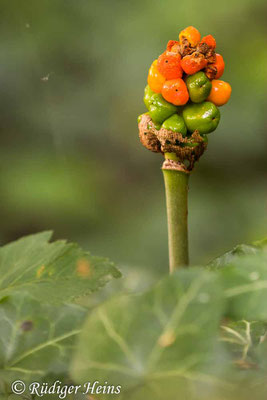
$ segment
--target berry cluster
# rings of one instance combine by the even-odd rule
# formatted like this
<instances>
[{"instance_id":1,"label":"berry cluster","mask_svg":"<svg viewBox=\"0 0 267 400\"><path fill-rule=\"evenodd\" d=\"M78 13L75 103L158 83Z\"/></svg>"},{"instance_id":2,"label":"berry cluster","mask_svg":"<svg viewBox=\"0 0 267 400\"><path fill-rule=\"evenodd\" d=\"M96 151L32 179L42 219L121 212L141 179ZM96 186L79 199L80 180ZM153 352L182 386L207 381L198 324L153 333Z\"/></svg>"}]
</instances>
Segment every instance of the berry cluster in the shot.
<instances>
[{"instance_id":1,"label":"berry cluster","mask_svg":"<svg viewBox=\"0 0 267 400\"><path fill-rule=\"evenodd\" d=\"M139 117L139 134L142 144L151 151L166 153L175 153L180 160L188 159L192 165L201 155L207 146L207 135L216 129L220 120L220 112L218 108L228 102L231 94L231 85L219 79L223 74L225 66L223 57L215 51L216 47L216 42L213 36L209 35L202 38L198 30L191 26L180 32L178 40L170 40L167 45L167 49L151 65L148 75L148 84L145 90L144 102L149 112Z\"/></svg>"},{"instance_id":2,"label":"berry cluster","mask_svg":"<svg viewBox=\"0 0 267 400\"><path fill-rule=\"evenodd\" d=\"M229 100L231 93L231 86L227 83L218 79L223 75L225 64L222 56L215 52L216 42L212 35L205 36L201 39L199 31L195 28L191 26L182 31L179 36L179 41L172 40L168 42L166 51L160 55L158 59L154 61L149 71L148 78L148 84L152 91L156 93L161 93L165 100L177 106L183 106L190 100L193 102L198 103L205 99L212 102L217 106L222 106ZM203 70L206 77L211 81L211 85L207 85L204 96L198 96L192 88L192 82L195 80L187 78Z\"/></svg>"}]
</instances>

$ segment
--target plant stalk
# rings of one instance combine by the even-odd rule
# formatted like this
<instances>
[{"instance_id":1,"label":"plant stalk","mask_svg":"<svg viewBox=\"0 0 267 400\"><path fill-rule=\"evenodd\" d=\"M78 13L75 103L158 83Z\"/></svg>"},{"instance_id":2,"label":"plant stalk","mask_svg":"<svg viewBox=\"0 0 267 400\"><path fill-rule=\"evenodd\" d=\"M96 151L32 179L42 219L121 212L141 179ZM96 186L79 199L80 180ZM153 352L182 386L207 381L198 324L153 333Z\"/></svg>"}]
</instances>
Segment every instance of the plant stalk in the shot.
<instances>
[{"instance_id":1,"label":"plant stalk","mask_svg":"<svg viewBox=\"0 0 267 400\"><path fill-rule=\"evenodd\" d=\"M169 254L169 261L170 273L173 273L177 269L181 267L189 265L188 244L188 186L189 174L178 170L163 169L164 180L165 184L167 210L168 228Z\"/></svg>"}]
</instances>

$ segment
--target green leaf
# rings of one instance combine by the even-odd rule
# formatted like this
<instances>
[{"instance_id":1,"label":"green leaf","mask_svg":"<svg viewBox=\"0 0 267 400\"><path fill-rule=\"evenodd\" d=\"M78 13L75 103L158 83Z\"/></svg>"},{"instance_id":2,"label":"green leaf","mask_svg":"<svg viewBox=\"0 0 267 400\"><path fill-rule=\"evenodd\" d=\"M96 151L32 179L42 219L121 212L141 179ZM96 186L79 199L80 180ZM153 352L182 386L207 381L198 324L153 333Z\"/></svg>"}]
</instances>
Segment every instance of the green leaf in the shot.
<instances>
[{"instance_id":1,"label":"green leaf","mask_svg":"<svg viewBox=\"0 0 267 400\"><path fill-rule=\"evenodd\" d=\"M226 344L231 355L232 360L235 365L241 369L258 369L260 362L257 352L256 354L258 348L261 344L266 334L267 328L267 324L264 322L248 321L245 320L241 321L232 321L222 324L222 333L221 340Z\"/></svg>"},{"instance_id":2,"label":"green leaf","mask_svg":"<svg viewBox=\"0 0 267 400\"><path fill-rule=\"evenodd\" d=\"M212 261L208 266L209 269L220 269L220 273L225 290L225 294L228 304L228 308L227 315L236 320L254 320L258 319L262 321L267 320L267 262L266 239L255 242L251 245L239 245L230 251Z\"/></svg>"},{"instance_id":3,"label":"green leaf","mask_svg":"<svg viewBox=\"0 0 267 400\"><path fill-rule=\"evenodd\" d=\"M68 305L56 306L41 304L39 300L32 297L25 293L21 292L6 298L3 298L0 304L0 382L3 386L5 382L9 385L13 380L20 379L26 382L32 382L50 374L52 374L58 378L65 376L68 371L69 361L72 353L75 340L80 331L82 323L86 314L86 309L76 305Z\"/></svg>"},{"instance_id":4,"label":"green leaf","mask_svg":"<svg viewBox=\"0 0 267 400\"><path fill-rule=\"evenodd\" d=\"M236 320L256 320L267 321L267 251L258 251L258 253L253 256L245 256L238 258L232 260L229 265L223 268L220 272L225 291L225 296L228 303L228 315Z\"/></svg>"},{"instance_id":5,"label":"green leaf","mask_svg":"<svg viewBox=\"0 0 267 400\"><path fill-rule=\"evenodd\" d=\"M232 384L233 388L229 394L222 396L225 400L230 398L232 400L237 399L248 400L252 398L256 400L261 400L266 398L266 374L267 370L266 366L266 333L267 325L265 322L247 321L231 321L227 320L222 322L222 333L220 339L224 345L229 357L228 367L224 370L223 375L225 380Z\"/></svg>"},{"instance_id":6,"label":"green leaf","mask_svg":"<svg viewBox=\"0 0 267 400\"><path fill-rule=\"evenodd\" d=\"M213 269L225 267L227 265L243 256L250 255L256 255L260 250L257 246L242 244L240 244L233 248L231 251L227 252L221 256L216 258L209 263L208 266L209 267Z\"/></svg>"},{"instance_id":7,"label":"green leaf","mask_svg":"<svg viewBox=\"0 0 267 400\"><path fill-rule=\"evenodd\" d=\"M267 238L263 238L265 239L258 240L254 242L253 241L253 245L261 249L266 249L267 247Z\"/></svg>"},{"instance_id":8,"label":"green leaf","mask_svg":"<svg viewBox=\"0 0 267 400\"><path fill-rule=\"evenodd\" d=\"M91 256L88 252L83 251L77 244L69 243L65 241L57 241L49 243L52 233L50 232L44 232L23 238L0 248L0 298L19 291L24 290L38 297L40 301L51 302L57 302L64 301L87 294L98 289L103 286L111 279L120 277L120 274L113 264L104 258L96 257Z\"/></svg>"},{"instance_id":9,"label":"green leaf","mask_svg":"<svg viewBox=\"0 0 267 400\"><path fill-rule=\"evenodd\" d=\"M183 398L191 391L194 384L212 384L217 381L215 374L210 372L211 359L214 354L220 319L222 314L223 304L222 300L223 296L215 274L198 268L179 271L174 275L165 279L156 287L142 295L121 296L114 299L94 310L87 320L78 341L78 346L71 369L73 378L79 383L86 381L90 377L101 382L109 381L112 385L122 385L122 398L126 400L176 398ZM224 385L223 381L218 385Z\"/></svg>"}]
</instances>

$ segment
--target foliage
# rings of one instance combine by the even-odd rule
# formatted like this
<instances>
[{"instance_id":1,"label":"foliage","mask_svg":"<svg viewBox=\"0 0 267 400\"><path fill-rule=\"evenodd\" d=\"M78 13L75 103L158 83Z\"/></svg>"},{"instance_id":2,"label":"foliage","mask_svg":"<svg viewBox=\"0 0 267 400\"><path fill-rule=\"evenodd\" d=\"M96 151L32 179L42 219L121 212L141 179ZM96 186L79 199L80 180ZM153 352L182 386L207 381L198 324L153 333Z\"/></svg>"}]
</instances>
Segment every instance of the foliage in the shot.
<instances>
[{"instance_id":1,"label":"foliage","mask_svg":"<svg viewBox=\"0 0 267 400\"><path fill-rule=\"evenodd\" d=\"M122 387L120 395L104 394L92 398L134 400L176 398L191 400L230 400L255 398L261 400L266 395L267 351L267 259L266 242L262 241L249 246L241 245L212 262L206 267L191 267L166 277L141 292L125 292L123 281L116 291L112 290L90 309L78 305L76 297L101 288L106 281L121 276L112 264L104 259L92 257L75 245L60 241L49 243L50 233L46 232L21 239L0 249L1 287L0 318L0 387L3 393L10 393L10 383L17 378L28 382L53 382L57 379L68 384L72 382L82 385L90 380ZM72 399L86 398L80 393L66 397ZM87 262L93 267L93 273L88 275Z\"/></svg>"},{"instance_id":2,"label":"foliage","mask_svg":"<svg viewBox=\"0 0 267 400\"><path fill-rule=\"evenodd\" d=\"M139 400L147 398L159 399L176 397L190 399L229 399L246 399L253 394L254 398L261 399L267 388L264 379L266 373L267 301L267 252L257 247L251 256L251 246L241 245L239 249L249 248L248 254L244 251L238 253L235 249L215 261L215 265L222 267L213 271L197 268L179 271L142 295L126 297L122 296L111 300L98 308L89 316L79 337L77 349L72 368L73 377L78 381L84 380L86 376L94 376L100 381L107 380L120 383L124 389L120 398ZM98 338L91 347L94 336Z\"/></svg>"},{"instance_id":3,"label":"foliage","mask_svg":"<svg viewBox=\"0 0 267 400\"><path fill-rule=\"evenodd\" d=\"M68 372L68 363L71 356L75 338L79 332L87 310L75 304L75 299L97 290L104 286L110 279L120 277L119 271L106 259L93 256L79 248L76 244L59 241L48 243L52 232L45 232L29 236L2 247L0 251L0 351L0 387L4 388L6 383L19 377L29 382L49 376L66 377Z\"/></svg>"},{"instance_id":4,"label":"foliage","mask_svg":"<svg viewBox=\"0 0 267 400\"><path fill-rule=\"evenodd\" d=\"M74 297L82 296L96 290L107 282L113 277L119 277L120 275L111 262L106 259L97 257L92 257L89 253L82 250L75 244L64 241L48 242L52 235L52 232L44 232L39 234L26 237L4 246L0 250L0 298L15 292L26 291L38 297L40 301L54 302L67 301Z\"/></svg>"},{"instance_id":5,"label":"foliage","mask_svg":"<svg viewBox=\"0 0 267 400\"><path fill-rule=\"evenodd\" d=\"M180 388L184 388L183 395L188 394L188 386L191 382L214 379L207 372L216 343L220 318L222 313L223 297L218 295L221 289L215 274L191 268L164 279L155 287L142 295L121 296L111 300L94 311L89 317L86 322L79 340L77 351L72 368L74 378L78 381L85 381L87 376L92 376L101 382L106 380L123 387L123 399L131 399L148 398L163 399L167 389L168 394L172 399ZM93 342L93 346L88 345Z\"/></svg>"},{"instance_id":6,"label":"foliage","mask_svg":"<svg viewBox=\"0 0 267 400\"><path fill-rule=\"evenodd\" d=\"M71 356L75 336L80 332L80 327L86 313L86 310L76 305L68 305L54 306L41 303L38 298L34 298L23 292L6 297L1 301L0 312L1 325L0 368L1 375L0 382L4 379L11 382L19 378L25 380L33 382L51 374L59 378L68 372L67 368L68 362Z\"/></svg>"}]
</instances>

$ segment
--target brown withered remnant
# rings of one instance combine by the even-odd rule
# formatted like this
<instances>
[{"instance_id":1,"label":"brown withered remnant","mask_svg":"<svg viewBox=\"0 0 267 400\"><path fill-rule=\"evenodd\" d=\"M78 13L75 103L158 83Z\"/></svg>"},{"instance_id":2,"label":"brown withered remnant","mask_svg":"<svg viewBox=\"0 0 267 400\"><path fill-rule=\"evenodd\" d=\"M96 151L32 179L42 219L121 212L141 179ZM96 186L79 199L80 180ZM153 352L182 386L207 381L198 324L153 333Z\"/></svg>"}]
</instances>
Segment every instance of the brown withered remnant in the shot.
<instances>
[{"instance_id":1,"label":"brown withered remnant","mask_svg":"<svg viewBox=\"0 0 267 400\"><path fill-rule=\"evenodd\" d=\"M148 114L143 114L139 123L138 124L139 132L139 136L140 140L144 147L153 152L161 152L161 145L157 137L157 130L151 118Z\"/></svg>"},{"instance_id":2,"label":"brown withered remnant","mask_svg":"<svg viewBox=\"0 0 267 400\"><path fill-rule=\"evenodd\" d=\"M165 170L173 170L183 172L188 174L191 172L185 164L179 161L172 160L168 159L167 159L163 162L162 169Z\"/></svg>"},{"instance_id":3,"label":"brown withered remnant","mask_svg":"<svg viewBox=\"0 0 267 400\"><path fill-rule=\"evenodd\" d=\"M199 43L196 47L196 51L197 51L205 55L209 52L210 48L209 47L206 43Z\"/></svg>"},{"instance_id":4,"label":"brown withered remnant","mask_svg":"<svg viewBox=\"0 0 267 400\"><path fill-rule=\"evenodd\" d=\"M215 65L210 64L206 67L205 72L206 74L209 79L212 80L214 79L217 73L217 69Z\"/></svg>"},{"instance_id":5,"label":"brown withered remnant","mask_svg":"<svg viewBox=\"0 0 267 400\"><path fill-rule=\"evenodd\" d=\"M190 136L185 137L180 133L175 132L162 128L157 130L152 120L148 114L143 114L138 125L139 127L139 135L141 143L149 150L154 152L169 153L175 153L179 160L179 162L168 160L170 169L177 169L189 172L193 169L195 163L201 156L204 152L207 146L207 143L197 130ZM163 167L166 169L166 160ZM183 164L187 161L188 165Z\"/></svg>"},{"instance_id":6,"label":"brown withered remnant","mask_svg":"<svg viewBox=\"0 0 267 400\"><path fill-rule=\"evenodd\" d=\"M178 42L174 41L170 41L168 46L167 51L175 52L176 51L180 54L182 58L186 56L191 55L195 58L195 60L200 62L204 59L208 60L207 61L207 66L205 70L206 75L210 80L214 79L217 73L217 68L213 65L216 61L216 57L215 50L211 48L205 43L198 43L197 46L193 47L186 38L183 38L181 42L177 45L173 45Z\"/></svg>"},{"instance_id":7,"label":"brown withered remnant","mask_svg":"<svg viewBox=\"0 0 267 400\"><path fill-rule=\"evenodd\" d=\"M192 54L195 50L195 47L194 49L186 38L183 38L178 47L178 51L182 57Z\"/></svg>"},{"instance_id":8,"label":"brown withered remnant","mask_svg":"<svg viewBox=\"0 0 267 400\"><path fill-rule=\"evenodd\" d=\"M198 51L194 51L191 55L191 57L193 57L195 62L199 65L201 65L204 59L206 59L206 56L202 53L201 53Z\"/></svg>"},{"instance_id":9,"label":"brown withered remnant","mask_svg":"<svg viewBox=\"0 0 267 400\"><path fill-rule=\"evenodd\" d=\"M216 50L212 49L209 48L208 52L206 54L206 58L208 62L208 64L211 64L216 62L216 56L215 51Z\"/></svg>"}]
</instances>

